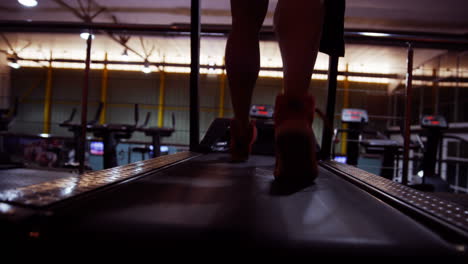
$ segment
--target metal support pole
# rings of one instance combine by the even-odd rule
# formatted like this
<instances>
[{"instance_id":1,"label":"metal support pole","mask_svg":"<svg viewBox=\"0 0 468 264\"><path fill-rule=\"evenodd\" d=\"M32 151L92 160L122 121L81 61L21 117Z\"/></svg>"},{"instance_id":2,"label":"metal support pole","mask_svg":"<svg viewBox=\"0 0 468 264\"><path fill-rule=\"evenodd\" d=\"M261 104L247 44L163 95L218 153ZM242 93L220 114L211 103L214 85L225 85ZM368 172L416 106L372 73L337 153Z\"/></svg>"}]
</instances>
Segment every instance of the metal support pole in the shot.
<instances>
[{"instance_id":1,"label":"metal support pole","mask_svg":"<svg viewBox=\"0 0 468 264\"><path fill-rule=\"evenodd\" d=\"M326 116L328 121L332 127L324 126L323 130L321 150L320 157L322 160L326 160L330 159L331 147L332 140L334 119L336 98L337 79L338 71L338 64L339 58L336 54L329 57L328 83L328 88L327 105Z\"/></svg>"},{"instance_id":2,"label":"metal support pole","mask_svg":"<svg viewBox=\"0 0 468 264\"><path fill-rule=\"evenodd\" d=\"M79 167L79 172L80 174L84 173L85 163L86 140L87 122L88 95L89 83L90 60L91 52L92 36L90 33L87 40L86 60L85 64L84 79L84 83L82 91L81 110L81 133L79 142L78 147L79 151L78 155Z\"/></svg>"},{"instance_id":3,"label":"metal support pole","mask_svg":"<svg viewBox=\"0 0 468 264\"><path fill-rule=\"evenodd\" d=\"M432 109L433 109L432 113L433 115L437 115L438 114L439 106L439 102L438 104L439 98L439 80L438 80L440 77L440 56L439 58L438 69L433 69L433 75L432 75L434 82L433 80L432 89Z\"/></svg>"},{"instance_id":4,"label":"metal support pole","mask_svg":"<svg viewBox=\"0 0 468 264\"><path fill-rule=\"evenodd\" d=\"M223 71L219 77L219 107L218 116L219 118L223 118L224 116L225 98L226 78L226 75L224 69Z\"/></svg>"},{"instance_id":5,"label":"metal support pole","mask_svg":"<svg viewBox=\"0 0 468 264\"><path fill-rule=\"evenodd\" d=\"M343 84L343 107L341 108L349 108L349 82L348 75L345 75L345 78ZM347 136L348 138L347 132L342 132L341 139L341 151L340 151L342 155L346 155L347 153ZM347 128L348 130L348 124L346 123L342 123L342 129L346 130ZM349 71L349 66L350 65L346 64L346 73L350 72Z\"/></svg>"},{"instance_id":6,"label":"metal support pole","mask_svg":"<svg viewBox=\"0 0 468 264\"><path fill-rule=\"evenodd\" d=\"M424 91L425 87L424 86L420 86L422 87L419 87L419 117L421 118L424 112L424 103L425 105L424 98Z\"/></svg>"},{"instance_id":7,"label":"metal support pole","mask_svg":"<svg viewBox=\"0 0 468 264\"><path fill-rule=\"evenodd\" d=\"M392 97L391 97L393 101L392 103L393 115L395 118L400 116L398 109L398 95L395 93L393 93ZM397 122L397 119L393 119L392 125L399 125L399 122Z\"/></svg>"},{"instance_id":8,"label":"metal support pole","mask_svg":"<svg viewBox=\"0 0 468 264\"><path fill-rule=\"evenodd\" d=\"M457 57L456 68L456 86L454 92L454 99L455 97L454 104L453 109L454 109L452 122L458 122L459 120L458 111L460 98L459 97L460 91L459 93L460 83L461 74L460 65L460 53Z\"/></svg>"},{"instance_id":9,"label":"metal support pole","mask_svg":"<svg viewBox=\"0 0 468 264\"><path fill-rule=\"evenodd\" d=\"M441 178L442 174L441 176L442 169L441 171L442 164L443 148L443 135L440 135L440 139L438 145L437 144L438 153L437 166L437 170L436 174L438 178Z\"/></svg>"},{"instance_id":10,"label":"metal support pole","mask_svg":"<svg viewBox=\"0 0 468 264\"><path fill-rule=\"evenodd\" d=\"M407 60L406 86L406 95L405 114L404 137L404 146L403 161L402 182L403 186L408 184L409 154L411 130L410 129L411 123L412 89L413 65L413 61L414 51L411 43L408 43Z\"/></svg>"},{"instance_id":11,"label":"metal support pole","mask_svg":"<svg viewBox=\"0 0 468 264\"><path fill-rule=\"evenodd\" d=\"M104 66L102 74L101 87L101 97L100 99L102 104L102 111L100 117L99 123L102 124L106 123L107 111L107 104L108 84L108 72L107 63L104 63ZM108 59L107 51L105 54L105 62L107 62L107 57Z\"/></svg>"},{"instance_id":12,"label":"metal support pole","mask_svg":"<svg viewBox=\"0 0 468 264\"><path fill-rule=\"evenodd\" d=\"M191 0L191 62L190 85L190 138L189 147L191 151L195 151L198 149L199 141L199 96L198 92L199 86L199 74L200 64L199 60L200 50L200 35L201 31L200 20L200 0Z\"/></svg>"},{"instance_id":13,"label":"metal support pole","mask_svg":"<svg viewBox=\"0 0 468 264\"><path fill-rule=\"evenodd\" d=\"M165 96L166 74L164 71L160 71L160 76L159 95L159 99L158 104L159 102L158 109L158 127L163 127L164 125L164 121L165 101Z\"/></svg>"},{"instance_id":14,"label":"metal support pole","mask_svg":"<svg viewBox=\"0 0 468 264\"><path fill-rule=\"evenodd\" d=\"M44 110L43 127L43 133L48 134L50 134L51 116L51 111L52 91L52 63L53 62L49 61L49 66L47 70L47 76L45 88Z\"/></svg>"}]
</instances>

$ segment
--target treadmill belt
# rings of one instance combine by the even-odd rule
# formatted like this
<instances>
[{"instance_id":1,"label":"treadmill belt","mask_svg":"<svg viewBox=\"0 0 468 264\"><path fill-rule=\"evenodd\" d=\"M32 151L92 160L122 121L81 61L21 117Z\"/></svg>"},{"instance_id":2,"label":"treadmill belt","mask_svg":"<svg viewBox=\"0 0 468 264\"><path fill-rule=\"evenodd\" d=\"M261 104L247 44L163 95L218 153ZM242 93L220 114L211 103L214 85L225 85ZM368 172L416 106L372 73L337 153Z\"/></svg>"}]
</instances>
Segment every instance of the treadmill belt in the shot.
<instances>
[{"instance_id":1,"label":"treadmill belt","mask_svg":"<svg viewBox=\"0 0 468 264\"><path fill-rule=\"evenodd\" d=\"M271 195L270 189L273 178L274 158L266 156L252 156L247 163L229 163L227 154L208 154L190 160L90 197L53 209L55 214L43 230L50 241L82 241L102 243L123 243L134 246L159 246L179 248L220 247L272 248L298 251L308 254L320 253L347 254L410 254L451 254L455 251L453 246L426 227L322 167L315 184L291 195Z\"/></svg>"}]
</instances>

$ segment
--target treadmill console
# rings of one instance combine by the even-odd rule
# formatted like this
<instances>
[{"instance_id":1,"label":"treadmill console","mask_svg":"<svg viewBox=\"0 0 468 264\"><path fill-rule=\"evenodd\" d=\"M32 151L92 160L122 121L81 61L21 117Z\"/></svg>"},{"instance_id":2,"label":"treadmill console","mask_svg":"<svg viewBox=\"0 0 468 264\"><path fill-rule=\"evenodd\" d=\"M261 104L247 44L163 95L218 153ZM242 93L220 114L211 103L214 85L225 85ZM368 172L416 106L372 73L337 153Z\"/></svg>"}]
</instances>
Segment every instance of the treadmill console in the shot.
<instances>
[{"instance_id":1,"label":"treadmill console","mask_svg":"<svg viewBox=\"0 0 468 264\"><path fill-rule=\"evenodd\" d=\"M368 115L366 110L360 109L356 109L344 108L342 111L341 120L342 122L347 123L368 123Z\"/></svg>"},{"instance_id":2,"label":"treadmill console","mask_svg":"<svg viewBox=\"0 0 468 264\"><path fill-rule=\"evenodd\" d=\"M422 117L421 122L421 127L424 128L439 128L443 129L448 128L448 125L445 118L443 116L439 115L426 115Z\"/></svg>"},{"instance_id":3,"label":"treadmill console","mask_svg":"<svg viewBox=\"0 0 468 264\"><path fill-rule=\"evenodd\" d=\"M250 116L256 118L271 119L273 118L274 108L273 106L269 105L257 104L255 104L251 106L250 112Z\"/></svg>"}]
</instances>

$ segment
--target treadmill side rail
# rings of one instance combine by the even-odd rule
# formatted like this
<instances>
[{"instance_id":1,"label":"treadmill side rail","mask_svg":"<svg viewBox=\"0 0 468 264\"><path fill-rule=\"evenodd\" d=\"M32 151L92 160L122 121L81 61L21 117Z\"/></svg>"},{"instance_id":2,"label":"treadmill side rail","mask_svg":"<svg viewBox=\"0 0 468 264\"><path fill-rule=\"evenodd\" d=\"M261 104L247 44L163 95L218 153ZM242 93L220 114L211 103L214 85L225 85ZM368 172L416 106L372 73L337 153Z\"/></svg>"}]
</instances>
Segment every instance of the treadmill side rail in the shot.
<instances>
[{"instance_id":1,"label":"treadmill side rail","mask_svg":"<svg viewBox=\"0 0 468 264\"><path fill-rule=\"evenodd\" d=\"M51 205L61 201L81 195L85 193L113 185L143 177L146 173L165 168L196 157L201 154L190 152L181 152L172 155L168 155L152 159L141 161L126 165L98 171L91 172L50 181L15 189L7 190L0 192L0 202L10 203L28 207L33 207L38 208Z\"/></svg>"},{"instance_id":2,"label":"treadmill side rail","mask_svg":"<svg viewBox=\"0 0 468 264\"><path fill-rule=\"evenodd\" d=\"M459 204L446 200L440 198L430 193L420 191L371 173L349 165L343 164L333 161L328 161L320 163L323 167L340 175L346 179L371 193L377 197L388 202L394 206L431 225L437 226L445 235L450 236L456 239L468 239L468 208Z\"/></svg>"}]
</instances>

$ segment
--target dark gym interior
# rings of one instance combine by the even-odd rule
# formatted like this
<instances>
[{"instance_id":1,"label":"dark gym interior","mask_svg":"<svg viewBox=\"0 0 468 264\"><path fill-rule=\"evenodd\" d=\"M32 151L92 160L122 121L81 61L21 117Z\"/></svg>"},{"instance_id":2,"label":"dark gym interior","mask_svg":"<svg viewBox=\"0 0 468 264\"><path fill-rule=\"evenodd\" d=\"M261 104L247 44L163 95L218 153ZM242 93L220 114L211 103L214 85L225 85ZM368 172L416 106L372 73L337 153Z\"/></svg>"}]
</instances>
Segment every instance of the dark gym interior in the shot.
<instances>
[{"instance_id":1,"label":"dark gym interior","mask_svg":"<svg viewBox=\"0 0 468 264\"><path fill-rule=\"evenodd\" d=\"M238 252L253 254L384 256L441 256L466 258L468 251L468 48L468 3L464 0L430 1L347 0L345 18L345 56L318 54L309 89L325 119L315 118L313 125L319 159L319 176L312 186L293 193L276 193L272 184L275 167L272 114L276 95L282 91L283 66L273 27L273 13L277 0L270 0L268 12L260 34L261 67L252 102L251 118L257 120L258 138L248 163L229 163L229 121L233 114L224 58L227 38L231 28L230 0L160 0L156 1L92 0L13 0L0 2L0 234L14 249L29 248L44 250L62 243L75 243L86 249L100 245L119 245L134 249L156 247L167 250L194 251L200 256Z\"/></svg>"}]
</instances>

